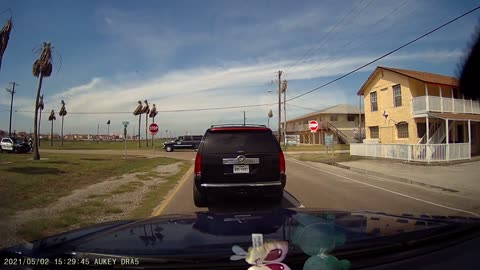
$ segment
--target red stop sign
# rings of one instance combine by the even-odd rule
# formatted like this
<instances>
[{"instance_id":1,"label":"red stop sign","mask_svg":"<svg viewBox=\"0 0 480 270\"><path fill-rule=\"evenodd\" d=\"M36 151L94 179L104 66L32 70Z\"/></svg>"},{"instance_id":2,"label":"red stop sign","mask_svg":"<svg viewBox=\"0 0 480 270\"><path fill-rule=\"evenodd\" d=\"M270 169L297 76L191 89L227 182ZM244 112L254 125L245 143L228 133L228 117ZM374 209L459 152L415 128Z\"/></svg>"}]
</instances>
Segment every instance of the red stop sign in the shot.
<instances>
[{"instance_id":1,"label":"red stop sign","mask_svg":"<svg viewBox=\"0 0 480 270\"><path fill-rule=\"evenodd\" d=\"M315 120L310 120L309 123L309 127L312 132L316 132L318 129L318 122Z\"/></svg>"},{"instance_id":2,"label":"red stop sign","mask_svg":"<svg viewBox=\"0 0 480 270\"><path fill-rule=\"evenodd\" d=\"M152 135L156 135L158 132L159 128L157 124L155 123L153 123L149 125L149 131L150 131Z\"/></svg>"}]
</instances>

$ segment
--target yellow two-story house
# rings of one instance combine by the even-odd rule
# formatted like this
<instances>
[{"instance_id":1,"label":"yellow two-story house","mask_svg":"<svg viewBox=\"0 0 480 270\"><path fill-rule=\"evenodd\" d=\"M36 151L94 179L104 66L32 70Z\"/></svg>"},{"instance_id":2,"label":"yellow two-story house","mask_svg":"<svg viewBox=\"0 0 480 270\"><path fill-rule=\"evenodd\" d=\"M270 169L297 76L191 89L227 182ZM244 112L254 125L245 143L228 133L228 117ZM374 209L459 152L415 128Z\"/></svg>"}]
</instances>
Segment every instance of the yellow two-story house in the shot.
<instances>
[{"instance_id":1,"label":"yellow two-story house","mask_svg":"<svg viewBox=\"0 0 480 270\"><path fill-rule=\"evenodd\" d=\"M480 154L480 101L467 99L458 91L458 80L452 77L425 72L385 67L377 67L368 78L358 92L364 101L366 137L363 146L358 145L354 147L352 154L425 161L445 161L471 158L472 154Z\"/></svg>"}]
</instances>

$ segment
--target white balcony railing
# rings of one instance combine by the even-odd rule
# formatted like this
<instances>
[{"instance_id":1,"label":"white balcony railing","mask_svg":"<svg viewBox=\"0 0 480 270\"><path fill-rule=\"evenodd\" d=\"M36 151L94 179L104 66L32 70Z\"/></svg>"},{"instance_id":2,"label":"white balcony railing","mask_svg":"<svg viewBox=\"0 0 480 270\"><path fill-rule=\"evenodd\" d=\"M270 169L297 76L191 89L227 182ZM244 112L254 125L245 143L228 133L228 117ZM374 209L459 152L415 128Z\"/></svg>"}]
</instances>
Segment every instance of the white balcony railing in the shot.
<instances>
[{"instance_id":1,"label":"white balcony railing","mask_svg":"<svg viewBox=\"0 0 480 270\"><path fill-rule=\"evenodd\" d=\"M447 144L364 144L351 143L350 146L350 155L396 159L412 161L431 162L437 162L457 160L465 160L471 158L471 149L469 143Z\"/></svg>"},{"instance_id":2,"label":"white balcony railing","mask_svg":"<svg viewBox=\"0 0 480 270\"><path fill-rule=\"evenodd\" d=\"M458 99L448 98L436 96L420 96L412 98L412 106L413 114L419 114L429 112L452 113L465 113L480 114L480 102L468 99Z\"/></svg>"}]
</instances>

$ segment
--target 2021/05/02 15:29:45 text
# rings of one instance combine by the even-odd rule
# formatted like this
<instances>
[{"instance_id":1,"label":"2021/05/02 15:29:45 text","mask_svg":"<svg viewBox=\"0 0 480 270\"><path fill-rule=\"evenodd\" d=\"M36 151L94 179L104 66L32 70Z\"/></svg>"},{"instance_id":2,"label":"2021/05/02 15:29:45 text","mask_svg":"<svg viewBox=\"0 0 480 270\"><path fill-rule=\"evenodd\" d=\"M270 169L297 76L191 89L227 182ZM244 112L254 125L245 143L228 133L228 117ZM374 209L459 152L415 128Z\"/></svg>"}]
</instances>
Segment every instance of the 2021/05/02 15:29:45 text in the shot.
<instances>
[{"instance_id":1,"label":"2021/05/02 15:29:45 text","mask_svg":"<svg viewBox=\"0 0 480 270\"><path fill-rule=\"evenodd\" d=\"M82 258L78 259L74 258L57 258L53 259L47 258L4 258L3 265L6 266L27 266L58 265L58 266L63 265L100 265L139 265L139 259L135 258L123 258L119 259L109 258L95 258L97 259Z\"/></svg>"}]
</instances>

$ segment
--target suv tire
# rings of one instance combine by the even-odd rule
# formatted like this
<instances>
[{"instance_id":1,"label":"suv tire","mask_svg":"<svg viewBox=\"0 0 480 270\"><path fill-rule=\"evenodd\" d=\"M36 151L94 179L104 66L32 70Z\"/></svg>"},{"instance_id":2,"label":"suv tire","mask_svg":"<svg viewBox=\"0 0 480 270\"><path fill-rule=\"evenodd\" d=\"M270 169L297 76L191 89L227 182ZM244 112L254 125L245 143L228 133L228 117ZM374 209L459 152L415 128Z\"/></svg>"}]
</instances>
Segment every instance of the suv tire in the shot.
<instances>
[{"instance_id":1,"label":"suv tire","mask_svg":"<svg viewBox=\"0 0 480 270\"><path fill-rule=\"evenodd\" d=\"M193 195L194 203L196 207L207 207L208 205L208 203L206 195L199 192L195 186L193 188Z\"/></svg>"},{"instance_id":2,"label":"suv tire","mask_svg":"<svg viewBox=\"0 0 480 270\"><path fill-rule=\"evenodd\" d=\"M173 147L171 146L166 146L165 150L168 152L173 152Z\"/></svg>"}]
</instances>

